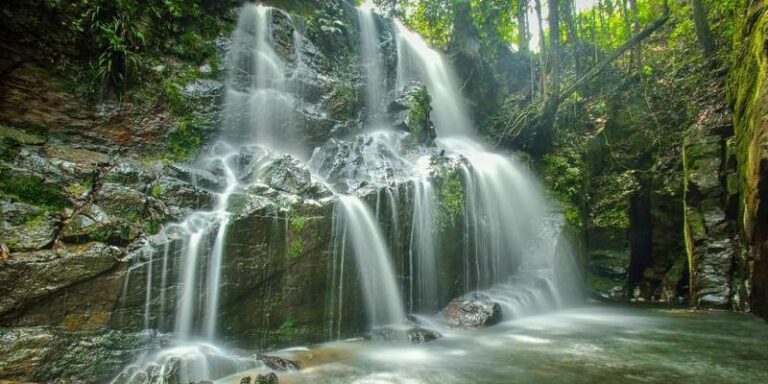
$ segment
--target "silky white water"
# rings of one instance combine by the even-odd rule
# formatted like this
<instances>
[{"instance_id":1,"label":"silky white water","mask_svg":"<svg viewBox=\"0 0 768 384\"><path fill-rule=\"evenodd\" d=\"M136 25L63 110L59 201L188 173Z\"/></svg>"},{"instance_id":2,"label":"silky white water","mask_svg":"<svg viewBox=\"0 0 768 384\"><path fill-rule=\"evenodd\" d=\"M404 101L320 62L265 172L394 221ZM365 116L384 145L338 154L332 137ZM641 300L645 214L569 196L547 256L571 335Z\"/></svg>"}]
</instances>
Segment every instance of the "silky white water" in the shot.
<instances>
[{"instance_id":1,"label":"silky white water","mask_svg":"<svg viewBox=\"0 0 768 384\"><path fill-rule=\"evenodd\" d=\"M226 233L230 223L229 198L256 180L239 178L237 160L243 147L259 145L265 152L304 158L305 148L304 134L296 122L297 91L290 74L305 69L300 47L303 38L295 29L292 36L295 52L293 66L286 64L275 51L271 8L248 3L241 8L227 61L228 68L220 140L198 163L201 169L216 169L223 182L211 209L196 212L180 223L169 226L162 231L167 239L146 261L145 329L172 330L177 338L173 347L142 355L124 374L130 377L153 374L149 371L166 370L171 359L180 358L178 376L191 381L213 379L256 364L252 359L239 359L225 350L210 345L217 333L223 269L226 265ZM326 311L334 319L326 324L329 338L340 338L344 309L344 274L344 259L353 258L370 327L404 324L407 310L428 315L423 323L445 303L440 302L437 272L441 262L440 229L436 219L440 203L430 168L438 149L421 147L414 149L406 133L380 127L387 120L384 107L388 98L376 17L371 9L359 9L358 15L361 31L361 65L366 82L367 128L358 137L343 138L360 150L330 154L317 150L308 164L314 180L322 181L336 196L330 278L331 292ZM441 54L429 48L420 37L395 21L394 39L397 43L397 89L417 80L426 85L432 98L431 118L437 130L439 154L460 164L464 194L463 231L463 278L465 291L479 290L501 304L506 317L519 317L559 307L565 300L561 292L572 288L562 277L566 252L561 252L559 226L548 226L549 210L535 181L523 165L511 157L489 151L476 138L453 71ZM396 273L392 250L396 245L408 265ZM362 197L373 189L378 194L375 214ZM412 208L404 223L398 215L400 207ZM353 165L342 169L324 166L336 162ZM381 205L389 204L390 215L379 215ZM410 228L403 236L406 244L399 244L401 228ZM165 292L174 278L176 292ZM173 319L166 319L166 312L174 311ZM169 270L178 270L178 276L169 275ZM162 255L162 263L155 259L154 254ZM160 276L153 272L161 264ZM390 230L385 235L382 223Z\"/></svg>"},{"instance_id":2,"label":"silky white water","mask_svg":"<svg viewBox=\"0 0 768 384\"><path fill-rule=\"evenodd\" d=\"M360 27L360 38L361 62L365 76L366 84L365 101L368 114L368 124L373 127L377 127L383 124L385 99L386 93L383 65L379 47L379 32L376 23L376 16L372 8L368 3L364 3L361 7L357 8L357 16Z\"/></svg>"},{"instance_id":3,"label":"silky white water","mask_svg":"<svg viewBox=\"0 0 768 384\"><path fill-rule=\"evenodd\" d=\"M544 194L532 175L515 158L490 151L475 137L472 123L463 101L455 75L443 56L430 48L419 35L407 29L398 21L394 21L398 50L398 85L403 86L411 81L419 81L426 85L432 97L432 117L438 138L437 144L447 152L463 158L462 173L465 201L464 224L464 267L466 287L474 290L493 288L494 297L504 290L519 299L514 311L507 311L506 316L520 316L526 313L525 307L535 312L542 302L550 302L549 297L559 296L558 291L575 289L575 286L558 281L556 269L570 263L557 263L557 259L572 256L553 249L548 252L541 251L540 243L558 243L561 234L546 232L545 223L550 211L543 199ZM543 280L544 284L532 283L529 287L519 279L523 275L533 275L536 281ZM510 283L512 277L517 275L517 281Z\"/></svg>"},{"instance_id":4,"label":"silky white water","mask_svg":"<svg viewBox=\"0 0 768 384\"><path fill-rule=\"evenodd\" d=\"M345 224L344 229L350 240L363 287L368 316L372 326L402 323L406 318L402 300L394 274L389 251L371 211L365 203L357 197L351 196L339 195L338 199Z\"/></svg>"}]
</instances>

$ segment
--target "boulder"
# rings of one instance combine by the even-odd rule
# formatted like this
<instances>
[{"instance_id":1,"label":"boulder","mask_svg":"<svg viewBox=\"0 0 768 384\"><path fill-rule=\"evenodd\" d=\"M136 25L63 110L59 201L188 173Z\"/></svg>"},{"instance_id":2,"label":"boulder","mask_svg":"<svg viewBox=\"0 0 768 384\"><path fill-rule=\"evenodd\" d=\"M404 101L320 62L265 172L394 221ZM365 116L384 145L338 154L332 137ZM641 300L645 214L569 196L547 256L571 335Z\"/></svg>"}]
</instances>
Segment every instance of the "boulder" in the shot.
<instances>
[{"instance_id":1,"label":"boulder","mask_svg":"<svg viewBox=\"0 0 768 384\"><path fill-rule=\"evenodd\" d=\"M275 189L286 192L296 194L300 194L307 191L312 186L310 172L306 165L297 159L289 155L286 155L275 160L272 164L268 165L263 176L265 183Z\"/></svg>"},{"instance_id":2,"label":"boulder","mask_svg":"<svg viewBox=\"0 0 768 384\"><path fill-rule=\"evenodd\" d=\"M2 223L0 223L0 238L10 250L17 251L26 251L42 249L51 243L55 238L61 218L59 214L49 212L40 207L20 202L12 202L9 200L2 200L0 203L0 209L2 212Z\"/></svg>"},{"instance_id":3,"label":"boulder","mask_svg":"<svg viewBox=\"0 0 768 384\"><path fill-rule=\"evenodd\" d=\"M261 361L268 367L273 370L280 371L290 371L301 370L300 366L297 362L287 359L275 356L265 355L260 355L256 358Z\"/></svg>"},{"instance_id":4,"label":"boulder","mask_svg":"<svg viewBox=\"0 0 768 384\"><path fill-rule=\"evenodd\" d=\"M274 373L269 373L263 375L261 374L257 375L254 380L254 384L277 384L279 383L277 375Z\"/></svg>"},{"instance_id":5,"label":"boulder","mask_svg":"<svg viewBox=\"0 0 768 384\"><path fill-rule=\"evenodd\" d=\"M500 322L503 316L501 306L487 297L477 293L473 293L453 300L447 304L445 308L441 311L441 316L447 325L454 328L480 328L490 326Z\"/></svg>"},{"instance_id":6,"label":"boulder","mask_svg":"<svg viewBox=\"0 0 768 384\"><path fill-rule=\"evenodd\" d=\"M396 343L403 342L408 342L414 344L421 344L433 341L443 336L439 332L417 326L402 327L386 326L374 328L371 332L371 340L378 342Z\"/></svg>"},{"instance_id":7,"label":"boulder","mask_svg":"<svg viewBox=\"0 0 768 384\"><path fill-rule=\"evenodd\" d=\"M390 114L395 126L412 134L419 144L432 145L436 137L436 132L434 126L430 120L431 102L431 98L425 85L416 82L412 82L401 91L401 95L388 106L388 111Z\"/></svg>"}]
</instances>

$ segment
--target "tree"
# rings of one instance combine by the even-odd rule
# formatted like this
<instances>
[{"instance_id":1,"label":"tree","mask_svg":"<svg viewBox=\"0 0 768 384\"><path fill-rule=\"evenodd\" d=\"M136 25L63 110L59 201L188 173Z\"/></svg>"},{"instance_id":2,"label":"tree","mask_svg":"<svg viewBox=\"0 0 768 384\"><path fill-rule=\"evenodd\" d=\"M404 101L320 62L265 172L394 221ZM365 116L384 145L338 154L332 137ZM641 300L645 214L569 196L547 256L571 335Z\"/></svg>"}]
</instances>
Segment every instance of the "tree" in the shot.
<instances>
[{"instance_id":1,"label":"tree","mask_svg":"<svg viewBox=\"0 0 768 384\"><path fill-rule=\"evenodd\" d=\"M707 13L702 0L692 0L693 16L697 38L699 44L701 48L708 57L714 57L716 49L715 43L712 34L707 17Z\"/></svg>"},{"instance_id":2,"label":"tree","mask_svg":"<svg viewBox=\"0 0 768 384\"><path fill-rule=\"evenodd\" d=\"M527 13L529 5L528 0L518 0L517 5L518 34L518 39L519 51L524 54L529 54L529 41L528 32Z\"/></svg>"}]
</instances>

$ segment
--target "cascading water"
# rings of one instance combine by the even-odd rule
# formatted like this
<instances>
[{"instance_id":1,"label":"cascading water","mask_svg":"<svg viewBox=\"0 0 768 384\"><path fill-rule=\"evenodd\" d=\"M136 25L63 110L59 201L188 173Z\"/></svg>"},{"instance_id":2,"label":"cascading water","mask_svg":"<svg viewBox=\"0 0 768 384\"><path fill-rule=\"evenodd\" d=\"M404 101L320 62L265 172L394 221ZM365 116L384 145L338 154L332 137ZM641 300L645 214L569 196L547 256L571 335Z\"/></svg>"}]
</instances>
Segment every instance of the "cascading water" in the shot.
<instances>
[{"instance_id":1,"label":"cascading water","mask_svg":"<svg viewBox=\"0 0 768 384\"><path fill-rule=\"evenodd\" d=\"M413 313L416 309L428 313L437 310L439 305L437 297L437 251L435 241L436 228L435 217L437 198L434 187L428 175L423 174L414 180L413 185L412 219L409 249L409 255L411 279L410 309Z\"/></svg>"},{"instance_id":2,"label":"cascading water","mask_svg":"<svg viewBox=\"0 0 768 384\"><path fill-rule=\"evenodd\" d=\"M558 243L560 233L545 230L548 213L547 206L541 198L543 194L532 176L513 158L488 151L474 136L471 120L464 106L455 76L441 54L429 48L420 36L404 27L399 21L394 21L398 48L398 88L414 80L424 83L432 96L433 118L438 138L438 145L448 153L458 155L463 159L462 172L465 193L464 254L465 283L467 289L491 289L486 292L505 304L508 316L519 316L535 310L546 302L559 304L560 291L572 288L556 278L557 258L566 256L554 249L544 252L539 243ZM428 284L421 280L420 285Z\"/></svg>"},{"instance_id":3,"label":"cascading water","mask_svg":"<svg viewBox=\"0 0 768 384\"><path fill-rule=\"evenodd\" d=\"M396 36L398 60L397 69L397 88L401 89L412 81L420 81L426 85L432 98L433 118L439 138L458 135L468 138L473 134L472 124L461 97L455 76L442 55L428 47L426 43L421 36L409 30L395 19L394 23Z\"/></svg>"},{"instance_id":4,"label":"cascading water","mask_svg":"<svg viewBox=\"0 0 768 384\"><path fill-rule=\"evenodd\" d=\"M374 220L373 214L364 202L355 196L338 195L338 199L342 217L336 216L343 221L343 236L349 238L355 256L363 287L366 305L371 325L376 326L402 323L405 319L405 313L402 300L392 266L388 249L378 226Z\"/></svg>"},{"instance_id":5,"label":"cascading water","mask_svg":"<svg viewBox=\"0 0 768 384\"><path fill-rule=\"evenodd\" d=\"M364 3L361 7L357 8L357 15L360 26L361 52L361 61L365 73L366 85L366 93L365 97L366 105L369 117L369 125L376 127L383 123L383 109L385 97L385 82L382 61L380 57L379 40L379 34L376 22L376 16L372 8L368 3Z\"/></svg>"},{"instance_id":6,"label":"cascading water","mask_svg":"<svg viewBox=\"0 0 768 384\"><path fill-rule=\"evenodd\" d=\"M303 133L298 131L294 122L295 99L289 91L291 86L290 80L286 75L286 65L275 51L272 33L272 8L261 5L246 4L240 12L237 27L232 35L232 47L228 59L229 72L225 97L223 131L224 139L237 146L245 143L254 143L281 152L290 153L301 157L305 151ZM300 65L301 54L296 53L297 69Z\"/></svg>"},{"instance_id":7,"label":"cascading water","mask_svg":"<svg viewBox=\"0 0 768 384\"><path fill-rule=\"evenodd\" d=\"M425 83L432 98L432 116L438 136L437 148L415 147L405 132L378 129L386 123L385 108L387 94L376 15L368 8L357 10L361 31L361 61L365 74L369 129L335 153L316 150L309 164L313 179L322 180L335 195L332 264L342 266L352 252L356 265L370 326L401 325L407 317L400 282L407 291L410 312L433 312L439 308L438 271L441 249L437 223L439 196L430 169L433 158L454 158L461 166L464 195L463 257L465 290L482 290L503 306L506 315L517 316L560 304L563 287L557 274L559 225L548 225L547 207L535 182L522 165L510 157L490 152L474 138L471 120L465 110L456 79L443 57L425 44L421 37L395 22L394 30L398 56L397 79L398 90L413 81ZM282 60L276 51L272 27L273 8L248 3L242 7L228 57L229 72L225 91L221 139L200 163L203 168L215 169L222 182L212 209L193 213L183 222L165 228L161 252L152 251L146 263L145 329L172 330L180 342L171 348L147 353L124 372L118 383L129 382L142 375L157 383L175 380L165 374L170 373L186 381L210 380L257 364L252 359L240 359L210 344L215 338L225 253L226 234L230 223L230 196L248 187L255 179L239 174L241 148L257 145L278 153L305 157L304 133L296 122L297 90L291 74L304 69L300 46L303 38L294 28L292 36L295 51L293 67ZM326 306L332 317L342 317L345 270L330 268L331 296ZM379 221L389 221L390 245L401 243L400 256L408 255L400 275L396 275L394 261ZM378 193L375 215L361 197L365 191ZM341 336L341 321L328 323L328 336L337 338ZM172 279L171 270L178 270L176 293L167 291ZM410 218L397 216L401 207L411 207ZM389 204L389 215L378 215L383 204ZM166 313L175 310L174 319L166 318ZM161 265L161 275L153 272ZM337 164L353 165L338 169ZM397 188L406 184L405 192Z\"/></svg>"}]
</instances>

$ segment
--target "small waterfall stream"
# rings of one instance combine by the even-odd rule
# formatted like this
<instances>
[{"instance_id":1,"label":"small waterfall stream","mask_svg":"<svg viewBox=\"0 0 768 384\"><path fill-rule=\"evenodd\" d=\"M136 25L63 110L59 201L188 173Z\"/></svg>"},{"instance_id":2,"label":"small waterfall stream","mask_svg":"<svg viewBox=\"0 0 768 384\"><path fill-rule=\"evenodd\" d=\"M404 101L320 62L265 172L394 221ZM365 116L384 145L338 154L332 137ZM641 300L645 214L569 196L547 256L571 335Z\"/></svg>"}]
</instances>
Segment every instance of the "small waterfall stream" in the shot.
<instances>
[{"instance_id":1,"label":"small waterfall stream","mask_svg":"<svg viewBox=\"0 0 768 384\"><path fill-rule=\"evenodd\" d=\"M361 47L361 62L365 72L366 88L365 99L369 117L369 126L376 127L383 124L384 111L385 89L384 71L380 54L379 43L379 32L376 23L376 16L373 10L367 2L357 9L358 21L360 25Z\"/></svg>"}]
</instances>

